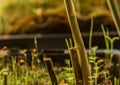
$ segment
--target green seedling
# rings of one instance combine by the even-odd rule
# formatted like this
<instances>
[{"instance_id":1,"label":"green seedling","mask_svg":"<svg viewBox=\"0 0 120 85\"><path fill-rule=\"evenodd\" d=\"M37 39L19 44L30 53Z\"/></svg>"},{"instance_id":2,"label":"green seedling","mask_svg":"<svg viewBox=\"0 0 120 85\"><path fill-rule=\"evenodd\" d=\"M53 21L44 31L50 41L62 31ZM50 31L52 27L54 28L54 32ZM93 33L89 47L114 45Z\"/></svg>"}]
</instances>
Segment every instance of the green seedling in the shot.
<instances>
[{"instance_id":1,"label":"green seedling","mask_svg":"<svg viewBox=\"0 0 120 85\"><path fill-rule=\"evenodd\" d=\"M102 30L104 35L105 45L106 43L106 50L105 51L107 58L108 59L111 61L114 54L113 52L114 46L114 42L117 40L119 40L119 37L114 37L112 38L109 36L108 29L106 33L105 30L105 29L103 25L101 25ZM109 59L109 54L110 54L110 58ZM110 43L110 47L109 45Z\"/></svg>"},{"instance_id":2,"label":"green seedling","mask_svg":"<svg viewBox=\"0 0 120 85\"><path fill-rule=\"evenodd\" d=\"M106 32L104 27L105 26L101 25L102 31L104 36L105 44L107 51L109 48L109 42L107 38L106 40L106 36L109 36L109 31L107 27Z\"/></svg>"},{"instance_id":3,"label":"green seedling","mask_svg":"<svg viewBox=\"0 0 120 85\"><path fill-rule=\"evenodd\" d=\"M105 36L105 38L109 40L110 44L110 58L109 58L111 62L114 54L113 51L114 46L113 48L114 44L115 39L116 40L119 40L119 37L114 37L112 38L108 36Z\"/></svg>"},{"instance_id":4,"label":"green seedling","mask_svg":"<svg viewBox=\"0 0 120 85\"><path fill-rule=\"evenodd\" d=\"M105 55L106 59L109 59L109 53L110 55L109 48L110 50L109 41L106 37L107 36L109 36L109 32L108 27L106 31L105 30L104 26L102 24L101 26L104 37L106 49L105 51Z\"/></svg>"},{"instance_id":5,"label":"green seedling","mask_svg":"<svg viewBox=\"0 0 120 85\"><path fill-rule=\"evenodd\" d=\"M73 47L72 39L70 37L69 39L65 39L66 44L68 49L71 49L69 48Z\"/></svg>"},{"instance_id":6,"label":"green seedling","mask_svg":"<svg viewBox=\"0 0 120 85\"><path fill-rule=\"evenodd\" d=\"M97 60L96 54L96 50L99 48L97 46L92 48L91 47L92 51L91 55L89 55L89 62L95 66L93 67L94 73L93 74L90 78L89 76L90 80L89 83L90 81L90 85L98 85L97 84L97 79L99 75L99 71L100 67L98 66L104 61L101 59L97 61L96 58ZM94 81L94 84L93 83Z\"/></svg>"},{"instance_id":7,"label":"green seedling","mask_svg":"<svg viewBox=\"0 0 120 85\"><path fill-rule=\"evenodd\" d=\"M75 80L74 76L73 69L70 64L70 60L65 60L65 62L67 65L67 67L64 67L64 71L60 73L62 74L60 75L64 75L64 80L69 84L75 85ZM67 73L67 74L66 75L66 73Z\"/></svg>"},{"instance_id":8,"label":"green seedling","mask_svg":"<svg viewBox=\"0 0 120 85\"><path fill-rule=\"evenodd\" d=\"M90 29L89 42L89 50L91 50L92 46L92 40L93 28L93 19L91 19L91 25Z\"/></svg>"}]
</instances>

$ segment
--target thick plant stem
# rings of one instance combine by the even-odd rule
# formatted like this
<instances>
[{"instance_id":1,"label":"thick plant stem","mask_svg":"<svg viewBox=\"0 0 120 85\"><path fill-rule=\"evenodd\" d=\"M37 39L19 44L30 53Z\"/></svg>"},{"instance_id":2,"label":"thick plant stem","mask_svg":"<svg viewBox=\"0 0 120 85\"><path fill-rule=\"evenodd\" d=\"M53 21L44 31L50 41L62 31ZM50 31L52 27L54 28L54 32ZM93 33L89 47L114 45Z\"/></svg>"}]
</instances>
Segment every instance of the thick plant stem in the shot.
<instances>
[{"instance_id":1,"label":"thick plant stem","mask_svg":"<svg viewBox=\"0 0 120 85\"><path fill-rule=\"evenodd\" d=\"M52 84L53 85L58 85L58 82L55 74L53 68L53 64L51 58L44 58L44 61L47 67L48 71Z\"/></svg>"},{"instance_id":2,"label":"thick plant stem","mask_svg":"<svg viewBox=\"0 0 120 85\"><path fill-rule=\"evenodd\" d=\"M79 28L76 15L75 10L73 3L73 1L71 0L64 0L66 8L68 19L71 29L72 35L75 45L75 46L77 49L78 55L80 55L80 58L79 59L81 63L82 74L83 80L83 85L89 85L89 78L91 74L90 72L89 65L89 64L86 51L83 41Z\"/></svg>"},{"instance_id":3,"label":"thick plant stem","mask_svg":"<svg viewBox=\"0 0 120 85\"><path fill-rule=\"evenodd\" d=\"M4 80L3 85L8 85L7 82L7 80L8 72L3 72Z\"/></svg>"},{"instance_id":4,"label":"thick plant stem","mask_svg":"<svg viewBox=\"0 0 120 85\"><path fill-rule=\"evenodd\" d=\"M74 48L70 48L70 54L72 65L74 72L75 77L76 85L83 85L82 82L82 78L81 65L79 61L79 56L78 56L76 48L72 47Z\"/></svg>"},{"instance_id":5,"label":"thick plant stem","mask_svg":"<svg viewBox=\"0 0 120 85\"><path fill-rule=\"evenodd\" d=\"M120 17L117 3L116 1L118 0L107 0L107 3L111 12L113 19L114 22L119 36L120 38Z\"/></svg>"}]
</instances>

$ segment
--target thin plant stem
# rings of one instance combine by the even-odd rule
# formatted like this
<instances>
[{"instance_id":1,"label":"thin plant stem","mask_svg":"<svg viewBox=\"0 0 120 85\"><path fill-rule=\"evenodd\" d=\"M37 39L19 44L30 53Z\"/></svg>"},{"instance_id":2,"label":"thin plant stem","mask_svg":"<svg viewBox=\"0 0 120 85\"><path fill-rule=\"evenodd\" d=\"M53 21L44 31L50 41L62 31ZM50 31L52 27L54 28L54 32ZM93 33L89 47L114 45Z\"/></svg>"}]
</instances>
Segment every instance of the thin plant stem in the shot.
<instances>
[{"instance_id":1,"label":"thin plant stem","mask_svg":"<svg viewBox=\"0 0 120 85\"><path fill-rule=\"evenodd\" d=\"M8 79L7 81L8 72L3 72L4 80L4 84L2 85L8 85Z\"/></svg>"},{"instance_id":2,"label":"thin plant stem","mask_svg":"<svg viewBox=\"0 0 120 85\"><path fill-rule=\"evenodd\" d=\"M109 36L108 28L106 32L105 33L105 29L103 25L101 25L102 30L104 37L106 49L109 50L109 42L107 38L106 40L106 36Z\"/></svg>"},{"instance_id":3,"label":"thin plant stem","mask_svg":"<svg viewBox=\"0 0 120 85\"><path fill-rule=\"evenodd\" d=\"M70 56L72 64L72 65L74 72L75 77L76 85L82 85L82 82L79 82L82 80L82 76L81 73L82 75L81 70L80 66L81 68L79 61L78 57L79 59L76 48L73 47L73 48L68 49L70 50Z\"/></svg>"},{"instance_id":4,"label":"thin plant stem","mask_svg":"<svg viewBox=\"0 0 120 85\"><path fill-rule=\"evenodd\" d=\"M110 54L109 50L110 52L109 41L109 40L105 37L110 35L109 34L108 27L106 32L105 29L103 25L101 25L102 31L104 36L105 46L106 46L105 55L106 59L109 59L109 52Z\"/></svg>"},{"instance_id":5,"label":"thin plant stem","mask_svg":"<svg viewBox=\"0 0 120 85\"><path fill-rule=\"evenodd\" d=\"M89 40L89 48L91 51L92 43L92 39L93 27L93 18L91 21L90 33Z\"/></svg>"},{"instance_id":6,"label":"thin plant stem","mask_svg":"<svg viewBox=\"0 0 120 85\"><path fill-rule=\"evenodd\" d=\"M56 75L53 69L53 64L51 58L44 58L44 61L46 65L48 71L52 84L53 85L58 85L58 81L57 80Z\"/></svg>"},{"instance_id":7,"label":"thin plant stem","mask_svg":"<svg viewBox=\"0 0 120 85\"><path fill-rule=\"evenodd\" d=\"M117 0L106 0L112 15L113 19L114 22L119 36L120 38L120 18L119 11L118 7Z\"/></svg>"}]
</instances>

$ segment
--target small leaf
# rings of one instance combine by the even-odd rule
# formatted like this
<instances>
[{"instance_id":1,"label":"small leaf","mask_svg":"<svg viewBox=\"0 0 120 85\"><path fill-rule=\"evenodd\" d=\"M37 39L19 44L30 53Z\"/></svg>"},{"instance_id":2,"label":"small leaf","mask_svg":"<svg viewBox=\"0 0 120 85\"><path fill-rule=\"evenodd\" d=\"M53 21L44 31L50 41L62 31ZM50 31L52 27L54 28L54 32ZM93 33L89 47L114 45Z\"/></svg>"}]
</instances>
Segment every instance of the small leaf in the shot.
<instances>
[{"instance_id":1,"label":"small leaf","mask_svg":"<svg viewBox=\"0 0 120 85\"><path fill-rule=\"evenodd\" d=\"M97 64L99 64L103 62L103 60L101 59L97 61Z\"/></svg>"}]
</instances>

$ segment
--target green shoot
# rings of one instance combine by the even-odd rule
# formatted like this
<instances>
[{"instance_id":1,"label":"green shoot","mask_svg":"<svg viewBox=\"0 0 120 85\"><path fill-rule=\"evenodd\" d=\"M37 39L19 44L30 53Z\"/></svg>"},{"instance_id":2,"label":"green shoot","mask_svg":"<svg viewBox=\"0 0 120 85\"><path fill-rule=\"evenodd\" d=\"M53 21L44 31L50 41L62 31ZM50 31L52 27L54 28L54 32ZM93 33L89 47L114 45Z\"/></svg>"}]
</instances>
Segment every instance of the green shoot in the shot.
<instances>
[{"instance_id":1,"label":"green shoot","mask_svg":"<svg viewBox=\"0 0 120 85\"><path fill-rule=\"evenodd\" d=\"M107 40L108 39L110 43L110 51L111 49L110 57L110 61L112 61L112 58L114 54L113 55L113 50L114 42L115 40L119 40L119 37L114 37L112 38L108 36L105 36Z\"/></svg>"},{"instance_id":2,"label":"green shoot","mask_svg":"<svg viewBox=\"0 0 120 85\"><path fill-rule=\"evenodd\" d=\"M90 29L89 42L89 50L91 50L92 44L92 39L93 27L93 19L91 19L91 25Z\"/></svg>"},{"instance_id":3,"label":"green shoot","mask_svg":"<svg viewBox=\"0 0 120 85\"><path fill-rule=\"evenodd\" d=\"M94 66L92 70L91 68L92 72L94 71L93 75L89 77L90 81L89 80L90 84L90 85L97 85L97 79L99 75L99 68L100 70L99 65L104 61L102 59L98 60L95 59L97 59L96 52L96 50L99 48L96 46L92 48L91 49L91 53L90 54L92 55L89 55L89 61L91 64L92 65L93 63ZM93 83L94 83L95 84L93 84Z\"/></svg>"},{"instance_id":4,"label":"green shoot","mask_svg":"<svg viewBox=\"0 0 120 85\"><path fill-rule=\"evenodd\" d=\"M109 32L108 27L106 32L105 29L103 25L101 25L102 30L104 37L106 49L109 50L109 42L107 38L106 40L106 36L109 36Z\"/></svg>"},{"instance_id":5,"label":"green shoot","mask_svg":"<svg viewBox=\"0 0 120 85\"><path fill-rule=\"evenodd\" d=\"M73 47L72 39L70 37L69 39L65 39L66 44L68 49L72 47Z\"/></svg>"},{"instance_id":6,"label":"green shoot","mask_svg":"<svg viewBox=\"0 0 120 85\"><path fill-rule=\"evenodd\" d=\"M105 55L106 59L109 59L109 53L110 55L109 51L110 47L109 46L109 40L105 37L110 35L109 34L108 27L106 32L105 29L103 25L101 25L102 31L104 36L105 46L106 46Z\"/></svg>"}]
</instances>

